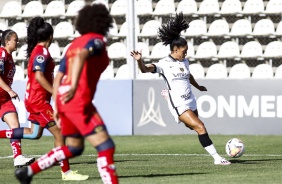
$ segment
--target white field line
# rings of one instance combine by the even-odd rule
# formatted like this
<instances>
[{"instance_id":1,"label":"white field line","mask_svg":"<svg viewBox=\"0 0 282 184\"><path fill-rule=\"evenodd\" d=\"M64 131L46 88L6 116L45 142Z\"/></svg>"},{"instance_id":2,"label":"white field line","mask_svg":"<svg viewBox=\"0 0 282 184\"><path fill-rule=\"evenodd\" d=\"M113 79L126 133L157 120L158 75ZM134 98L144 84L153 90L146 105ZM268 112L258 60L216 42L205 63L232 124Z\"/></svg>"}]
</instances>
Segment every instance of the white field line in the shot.
<instances>
[{"instance_id":1,"label":"white field line","mask_svg":"<svg viewBox=\"0 0 282 184\"><path fill-rule=\"evenodd\" d=\"M119 157L134 156L138 157L139 156L174 156L195 157L206 157L211 155L205 154L115 154L115 156ZM280 154L244 154L243 157L282 157L282 155ZM80 155L83 157L95 157L98 155L94 154L90 154L92 155ZM0 160L1 159L13 158L12 154L11 156L0 156ZM36 157L38 158L44 155L28 155L28 157Z\"/></svg>"}]
</instances>

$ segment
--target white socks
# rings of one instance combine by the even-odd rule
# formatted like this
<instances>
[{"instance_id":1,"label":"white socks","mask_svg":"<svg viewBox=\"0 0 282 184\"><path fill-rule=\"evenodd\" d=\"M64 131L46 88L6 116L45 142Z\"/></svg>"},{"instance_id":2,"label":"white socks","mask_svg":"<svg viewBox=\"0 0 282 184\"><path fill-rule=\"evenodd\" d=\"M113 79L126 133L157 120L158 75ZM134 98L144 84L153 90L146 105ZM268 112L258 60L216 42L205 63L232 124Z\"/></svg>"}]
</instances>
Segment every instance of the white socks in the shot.
<instances>
[{"instance_id":1,"label":"white socks","mask_svg":"<svg viewBox=\"0 0 282 184\"><path fill-rule=\"evenodd\" d=\"M223 158L217 153L217 152L213 144L212 144L209 146L205 147L205 149L214 159L215 160L219 160Z\"/></svg>"}]
</instances>

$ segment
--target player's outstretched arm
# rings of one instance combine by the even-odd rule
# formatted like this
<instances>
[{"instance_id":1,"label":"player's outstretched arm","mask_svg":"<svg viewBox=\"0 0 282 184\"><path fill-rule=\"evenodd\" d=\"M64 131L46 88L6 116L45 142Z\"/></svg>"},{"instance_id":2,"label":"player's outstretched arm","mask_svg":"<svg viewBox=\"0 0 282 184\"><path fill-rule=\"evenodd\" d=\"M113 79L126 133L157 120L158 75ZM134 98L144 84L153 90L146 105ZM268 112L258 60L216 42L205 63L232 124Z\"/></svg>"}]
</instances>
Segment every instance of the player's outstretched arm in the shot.
<instances>
[{"instance_id":1,"label":"player's outstretched arm","mask_svg":"<svg viewBox=\"0 0 282 184\"><path fill-rule=\"evenodd\" d=\"M142 73L151 72L153 72L155 70L155 66L151 64L149 64L145 65L142 61L142 50L139 51L141 52L137 51L133 51L129 54L137 61L138 65L138 66Z\"/></svg>"},{"instance_id":2,"label":"player's outstretched arm","mask_svg":"<svg viewBox=\"0 0 282 184\"><path fill-rule=\"evenodd\" d=\"M189 79L191 84L196 88L201 91L207 91L206 87L202 86L199 85L194 78L192 74L190 74L190 78Z\"/></svg>"}]
</instances>

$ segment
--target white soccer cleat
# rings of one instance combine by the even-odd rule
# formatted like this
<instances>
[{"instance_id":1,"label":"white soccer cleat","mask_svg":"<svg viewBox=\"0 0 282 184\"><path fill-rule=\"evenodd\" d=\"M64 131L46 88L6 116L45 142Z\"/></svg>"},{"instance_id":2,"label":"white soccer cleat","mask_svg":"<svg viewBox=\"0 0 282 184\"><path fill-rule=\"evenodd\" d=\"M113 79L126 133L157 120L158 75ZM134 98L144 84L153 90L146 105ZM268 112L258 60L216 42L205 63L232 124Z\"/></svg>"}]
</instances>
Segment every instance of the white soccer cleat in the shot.
<instances>
[{"instance_id":1,"label":"white soccer cleat","mask_svg":"<svg viewBox=\"0 0 282 184\"><path fill-rule=\"evenodd\" d=\"M232 163L230 162L224 158L219 159L221 160L215 160L214 163L216 165L229 165Z\"/></svg>"},{"instance_id":2,"label":"white soccer cleat","mask_svg":"<svg viewBox=\"0 0 282 184\"><path fill-rule=\"evenodd\" d=\"M14 160L14 166L17 168L29 165L35 161L35 158L26 158L25 156L21 155L17 156Z\"/></svg>"}]
</instances>

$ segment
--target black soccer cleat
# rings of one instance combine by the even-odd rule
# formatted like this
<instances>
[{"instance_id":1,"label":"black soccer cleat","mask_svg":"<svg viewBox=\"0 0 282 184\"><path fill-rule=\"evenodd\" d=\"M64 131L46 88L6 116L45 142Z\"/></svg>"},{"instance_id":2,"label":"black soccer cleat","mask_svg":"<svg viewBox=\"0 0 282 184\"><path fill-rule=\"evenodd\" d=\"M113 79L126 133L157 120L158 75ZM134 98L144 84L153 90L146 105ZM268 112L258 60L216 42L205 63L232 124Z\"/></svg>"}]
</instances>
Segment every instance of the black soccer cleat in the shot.
<instances>
[{"instance_id":1,"label":"black soccer cleat","mask_svg":"<svg viewBox=\"0 0 282 184\"><path fill-rule=\"evenodd\" d=\"M30 184L32 179L32 176L28 176L28 169L27 167L24 167L16 169L14 173L16 178L20 181L20 184Z\"/></svg>"}]
</instances>

